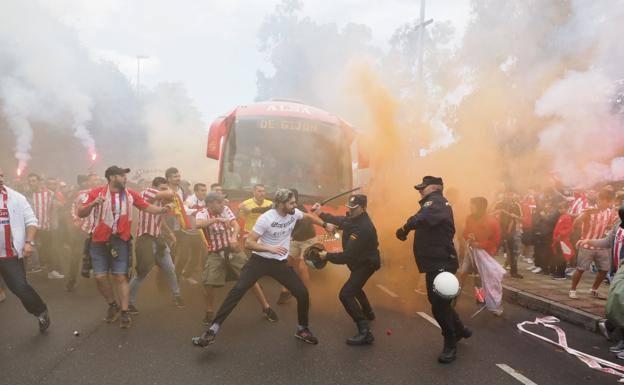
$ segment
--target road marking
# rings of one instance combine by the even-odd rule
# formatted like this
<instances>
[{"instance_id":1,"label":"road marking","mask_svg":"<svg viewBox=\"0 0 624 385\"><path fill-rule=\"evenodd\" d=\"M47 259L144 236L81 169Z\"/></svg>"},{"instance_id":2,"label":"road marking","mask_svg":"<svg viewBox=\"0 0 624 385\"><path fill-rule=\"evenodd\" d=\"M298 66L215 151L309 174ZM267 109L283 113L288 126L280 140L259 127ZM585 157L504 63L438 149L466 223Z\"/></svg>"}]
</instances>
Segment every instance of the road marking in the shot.
<instances>
[{"instance_id":1,"label":"road marking","mask_svg":"<svg viewBox=\"0 0 624 385\"><path fill-rule=\"evenodd\" d=\"M438 328L440 328L440 327L437 321L432 317L428 314L423 312L417 312L417 314Z\"/></svg>"},{"instance_id":2,"label":"road marking","mask_svg":"<svg viewBox=\"0 0 624 385\"><path fill-rule=\"evenodd\" d=\"M377 287L388 295L393 298L399 298L399 296L395 293L389 289L384 286L380 284L376 284Z\"/></svg>"},{"instance_id":3,"label":"road marking","mask_svg":"<svg viewBox=\"0 0 624 385\"><path fill-rule=\"evenodd\" d=\"M525 385L537 385L537 384L518 372L516 370L505 364L496 364L496 366L510 375L520 382Z\"/></svg>"},{"instance_id":4,"label":"road marking","mask_svg":"<svg viewBox=\"0 0 624 385\"><path fill-rule=\"evenodd\" d=\"M419 289L415 289L414 292L416 292L418 294L423 295L427 295L427 293Z\"/></svg>"}]
</instances>

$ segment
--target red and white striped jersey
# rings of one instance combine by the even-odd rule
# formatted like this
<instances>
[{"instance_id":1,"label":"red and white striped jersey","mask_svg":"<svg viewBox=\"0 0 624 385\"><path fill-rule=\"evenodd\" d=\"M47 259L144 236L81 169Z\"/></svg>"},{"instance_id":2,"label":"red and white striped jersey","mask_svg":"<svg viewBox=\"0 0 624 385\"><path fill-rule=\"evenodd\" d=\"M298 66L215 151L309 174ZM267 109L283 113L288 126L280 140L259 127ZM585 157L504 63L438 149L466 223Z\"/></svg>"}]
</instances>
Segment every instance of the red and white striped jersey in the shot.
<instances>
[{"instance_id":1,"label":"red and white striped jersey","mask_svg":"<svg viewBox=\"0 0 624 385\"><path fill-rule=\"evenodd\" d=\"M232 233L230 224L218 222L211 225L203 229L208 245L208 252L217 252L222 250L229 246L229 237ZM198 212L196 216L196 220L204 220L216 218L224 218L230 221L235 220L236 218L232 211L225 205L221 214L211 214L208 209L205 208Z\"/></svg>"},{"instance_id":2,"label":"red and white striped jersey","mask_svg":"<svg viewBox=\"0 0 624 385\"><path fill-rule=\"evenodd\" d=\"M138 216L137 237L144 234L148 234L154 237L159 237L161 233L162 214L153 214L140 210ZM148 188L141 192L141 197L147 202L156 206L161 206L160 202L155 198L159 191L153 188Z\"/></svg>"},{"instance_id":3,"label":"red and white striped jersey","mask_svg":"<svg viewBox=\"0 0 624 385\"><path fill-rule=\"evenodd\" d=\"M18 256L13 246L10 222L9 212L7 202L8 198L8 194L5 188L1 188L0 191L0 258L12 258Z\"/></svg>"},{"instance_id":4,"label":"red and white striped jersey","mask_svg":"<svg viewBox=\"0 0 624 385\"><path fill-rule=\"evenodd\" d=\"M92 210L88 216L84 218L80 218L77 213L78 209L84 205L88 198L89 193L90 189L86 189L78 192L78 193L72 202L71 210L71 214L74 225L78 227L82 231L86 233L90 233L93 227L96 210Z\"/></svg>"},{"instance_id":5,"label":"red and white striped jersey","mask_svg":"<svg viewBox=\"0 0 624 385\"><path fill-rule=\"evenodd\" d=\"M595 240L603 238L607 232L612 228L617 218L617 213L611 208L607 208L589 215L589 217L582 223L581 234L581 240ZM588 248L593 249L593 246Z\"/></svg>"},{"instance_id":6,"label":"red and white striped jersey","mask_svg":"<svg viewBox=\"0 0 624 385\"><path fill-rule=\"evenodd\" d=\"M581 195L574 201L568 212L568 213L574 217L579 216L582 212L590 207L587 197L585 195Z\"/></svg>"},{"instance_id":7,"label":"red and white striped jersey","mask_svg":"<svg viewBox=\"0 0 624 385\"><path fill-rule=\"evenodd\" d=\"M54 192L45 188L41 191L37 191L32 194L32 204L35 215L38 221L40 230L51 230L52 228L53 203L55 198Z\"/></svg>"}]
</instances>

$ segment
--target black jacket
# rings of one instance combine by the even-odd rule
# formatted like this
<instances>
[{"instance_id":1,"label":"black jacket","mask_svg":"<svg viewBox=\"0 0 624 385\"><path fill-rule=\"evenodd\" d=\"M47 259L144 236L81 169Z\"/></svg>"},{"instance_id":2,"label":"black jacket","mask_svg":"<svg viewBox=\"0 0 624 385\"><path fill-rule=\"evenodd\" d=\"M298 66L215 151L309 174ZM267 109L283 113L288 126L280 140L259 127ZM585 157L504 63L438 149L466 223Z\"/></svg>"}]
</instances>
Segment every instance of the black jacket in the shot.
<instances>
[{"instance_id":1,"label":"black jacket","mask_svg":"<svg viewBox=\"0 0 624 385\"><path fill-rule=\"evenodd\" d=\"M403 228L408 231L415 230L413 250L416 262L420 272L434 272L442 269L453 271L458 268L457 254L453 242L455 231L453 212L451 206L441 192L437 191L428 195L419 202L421 209L413 216L408 219Z\"/></svg>"},{"instance_id":2,"label":"black jacket","mask_svg":"<svg viewBox=\"0 0 624 385\"><path fill-rule=\"evenodd\" d=\"M320 213L320 218L324 221L335 225L343 230L342 239L342 243L343 251L336 253L327 253L327 260L336 264L347 264L350 270L363 266L368 266L378 270L380 266L380 256L378 248L379 244L376 229L368 214L365 212L354 218L346 216L335 216L325 213Z\"/></svg>"}]
</instances>

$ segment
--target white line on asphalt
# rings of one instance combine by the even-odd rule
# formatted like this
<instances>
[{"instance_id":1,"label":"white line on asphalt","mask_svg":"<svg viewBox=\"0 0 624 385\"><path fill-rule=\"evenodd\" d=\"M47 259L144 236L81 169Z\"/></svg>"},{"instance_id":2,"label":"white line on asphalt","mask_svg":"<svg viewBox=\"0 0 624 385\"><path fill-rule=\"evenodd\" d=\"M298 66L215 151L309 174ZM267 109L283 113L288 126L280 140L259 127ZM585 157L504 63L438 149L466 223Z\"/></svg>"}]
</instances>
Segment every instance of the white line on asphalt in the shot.
<instances>
[{"instance_id":1,"label":"white line on asphalt","mask_svg":"<svg viewBox=\"0 0 624 385\"><path fill-rule=\"evenodd\" d=\"M537 385L537 384L518 372L516 370L505 364L496 364L496 366L510 375L520 382L525 385Z\"/></svg>"},{"instance_id":2,"label":"white line on asphalt","mask_svg":"<svg viewBox=\"0 0 624 385\"><path fill-rule=\"evenodd\" d=\"M423 295L427 295L427 293L419 289L415 289L414 292L416 292L418 294Z\"/></svg>"},{"instance_id":3,"label":"white line on asphalt","mask_svg":"<svg viewBox=\"0 0 624 385\"><path fill-rule=\"evenodd\" d=\"M380 284L376 284L377 287L388 295L393 298L399 298L399 296L395 293L389 289L384 286Z\"/></svg>"},{"instance_id":4,"label":"white line on asphalt","mask_svg":"<svg viewBox=\"0 0 624 385\"><path fill-rule=\"evenodd\" d=\"M437 321L432 317L428 314L423 312L417 312L417 314L438 328L440 328L440 327Z\"/></svg>"}]
</instances>

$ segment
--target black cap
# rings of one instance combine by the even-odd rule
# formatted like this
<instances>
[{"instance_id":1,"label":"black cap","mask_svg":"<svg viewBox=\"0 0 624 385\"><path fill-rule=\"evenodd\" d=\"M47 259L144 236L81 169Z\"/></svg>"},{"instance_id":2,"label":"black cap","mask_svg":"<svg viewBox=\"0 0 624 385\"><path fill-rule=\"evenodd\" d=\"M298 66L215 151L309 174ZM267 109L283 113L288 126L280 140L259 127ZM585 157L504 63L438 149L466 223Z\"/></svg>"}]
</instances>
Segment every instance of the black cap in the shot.
<instances>
[{"instance_id":1,"label":"black cap","mask_svg":"<svg viewBox=\"0 0 624 385\"><path fill-rule=\"evenodd\" d=\"M107 180L110 176L117 175L122 175L126 174L130 172L130 168L121 168L115 165L108 167L105 171L105 178L107 178Z\"/></svg>"},{"instance_id":2,"label":"black cap","mask_svg":"<svg viewBox=\"0 0 624 385\"><path fill-rule=\"evenodd\" d=\"M430 185L443 185L443 181L442 178L430 176L425 176L420 184L413 186L417 190L421 190L425 188Z\"/></svg>"},{"instance_id":3,"label":"black cap","mask_svg":"<svg viewBox=\"0 0 624 385\"><path fill-rule=\"evenodd\" d=\"M367 199L366 195L360 194L355 194L350 197L348 202L346 205L347 208L353 209L359 206L363 208L367 208Z\"/></svg>"}]
</instances>

